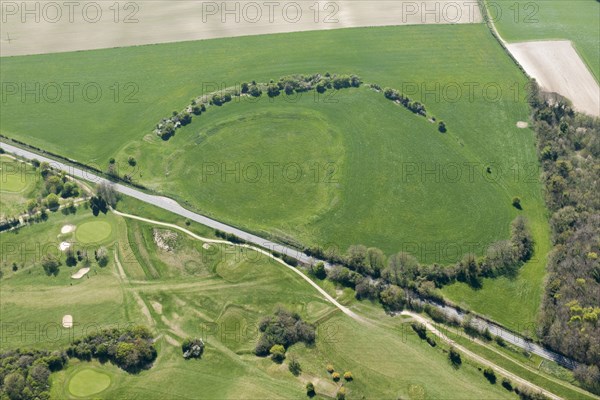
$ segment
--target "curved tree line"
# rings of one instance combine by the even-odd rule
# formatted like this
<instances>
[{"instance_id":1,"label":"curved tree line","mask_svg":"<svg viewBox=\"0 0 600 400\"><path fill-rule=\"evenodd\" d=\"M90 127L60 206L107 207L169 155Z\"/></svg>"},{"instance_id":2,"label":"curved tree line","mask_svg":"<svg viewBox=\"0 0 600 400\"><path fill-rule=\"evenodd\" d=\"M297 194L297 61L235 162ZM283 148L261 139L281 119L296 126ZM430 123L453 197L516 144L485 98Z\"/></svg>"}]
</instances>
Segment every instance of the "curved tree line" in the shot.
<instances>
[{"instance_id":1,"label":"curved tree line","mask_svg":"<svg viewBox=\"0 0 600 400\"><path fill-rule=\"evenodd\" d=\"M183 111L173 111L171 116L164 118L156 125L154 132L164 140L170 139L180 127L190 124L193 118L201 115L212 106L222 106L237 97L247 96L259 99L265 92L271 98L284 94L289 96L314 90L321 95L328 90L340 90L352 87L356 88L361 86L363 82L359 76L352 74L327 74L297 75L290 75L282 77L277 81L272 80L268 83L244 82L238 87L229 88L207 94L194 99L190 103ZM389 88L382 89L377 83L368 85L378 92L382 92L387 99L391 100L418 115L427 117L425 106L421 103L413 100L395 89ZM446 132L446 126L441 120L438 125L439 132ZM431 117L432 122L436 121L435 117Z\"/></svg>"}]
</instances>

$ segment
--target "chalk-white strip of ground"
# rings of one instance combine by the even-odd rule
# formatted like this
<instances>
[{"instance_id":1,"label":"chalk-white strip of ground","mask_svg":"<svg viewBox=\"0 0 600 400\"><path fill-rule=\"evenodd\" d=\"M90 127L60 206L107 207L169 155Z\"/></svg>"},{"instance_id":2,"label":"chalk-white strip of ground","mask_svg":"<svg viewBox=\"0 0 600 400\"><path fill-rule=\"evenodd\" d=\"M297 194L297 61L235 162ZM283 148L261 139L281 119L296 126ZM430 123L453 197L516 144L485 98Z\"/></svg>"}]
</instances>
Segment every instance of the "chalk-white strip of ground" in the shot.
<instances>
[{"instance_id":1,"label":"chalk-white strip of ground","mask_svg":"<svg viewBox=\"0 0 600 400\"><path fill-rule=\"evenodd\" d=\"M571 100L576 110L595 116L600 116L600 86L569 40L561 40L559 41L536 41L506 44L507 48L518 61L529 75L535 78L544 91L559 93Z\"/></svg>"},{"instance_id":2,"label":"chalk-white strip of ground","mask_svg":"<svg viewBox=\"0 0 600 400\"><path fill-rule=\"evenodd\" d=\"M76 2L75 6L62 2L31 2L27 5L21 2L2 2L2 31L0 56L25 55L106 48L264 34L357 27L449 23L478 23L483 21L476 0L425 0L416 2L407 0L343 0L339 1L285 0L276 2L244 1L138 0L134 2L90 1Z\"/></svg>"}]
</instances>

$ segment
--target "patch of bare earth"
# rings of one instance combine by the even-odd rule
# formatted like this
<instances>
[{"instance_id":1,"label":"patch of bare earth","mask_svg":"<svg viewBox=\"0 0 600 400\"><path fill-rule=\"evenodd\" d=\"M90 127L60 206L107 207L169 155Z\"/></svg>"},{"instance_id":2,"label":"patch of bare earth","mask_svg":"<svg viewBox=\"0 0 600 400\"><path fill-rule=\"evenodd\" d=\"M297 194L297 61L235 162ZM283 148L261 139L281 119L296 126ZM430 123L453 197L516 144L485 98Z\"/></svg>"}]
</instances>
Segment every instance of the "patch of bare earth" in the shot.
<instances>
[{"instance_id":1,"label":"patch of bare earth","mask_svg":"<svg viewBox=\"0 0 600 400\"><path fill-rule=\"evenodd\" d=\"M178 235L174 232L169 230L156 229L156 227L153 231L153 238L156 245L161 249L165 251L169 252L173 251L177 240Z\"/></svg>"},{"instance_id":2,"label":"patch of bare earth","mask_svg":"<svg viewBox=\"0 0 600 400\"><path fill-rule=\"evenodd\" d=\"M209 2L189 0L142 0L133 2L55 2L50 6L45 6L44 2L36 2L27 6L30 13L25 12L25 2L12 2L4 12L0 56L6 56L49 53L195 40L276 33L374 26L430 24L477 23L483 21L476 1L434 0L413 1L347 0L331 2L316 2L312 0L285 0L278 2L237 1L233 2ZM230 12L225 14L225 6Z\"/></svg>"},{"instance_id":3,"label":"patch of bare earth","mask_svg":"<svg viewBox=\"0 0 600 400\"><path fill-rule=\"evenodd\" d=\"M600 116L600 86L570 42L565 40L556 41L536 41L506 44L507 48L523 67L528 74L537 80L542 89L547 92L555 92L571 100L575 109L593 116Z\"/></svg>"}]
</instances>

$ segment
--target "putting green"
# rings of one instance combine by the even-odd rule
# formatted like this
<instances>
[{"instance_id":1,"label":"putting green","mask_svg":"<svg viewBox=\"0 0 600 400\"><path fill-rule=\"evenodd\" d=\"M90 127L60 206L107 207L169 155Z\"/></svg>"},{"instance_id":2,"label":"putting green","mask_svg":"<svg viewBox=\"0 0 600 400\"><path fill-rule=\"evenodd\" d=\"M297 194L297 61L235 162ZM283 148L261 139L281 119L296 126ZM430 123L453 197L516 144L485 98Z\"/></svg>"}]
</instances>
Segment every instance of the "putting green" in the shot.
<instances>
[{"instance_id":1,"label":"putting green","mask_svg":"<svg viewBox=\"0 0 600 400\"><path fill-rule=\"evenodd\" d=\"M76 237L79 242L84 243L94 243L101 242L105 240L110 237L112 231L112 227L110 223L103 221L92 221L81 224L77 229L76 232Z\"/></svg>"},{"instance_id":2,"label":"putting green","mask_svg":"<svg viewBox=\"0 0 600 400\"><path fill-rule=\"evenodd\" d=\"M94 369L87 368L79 371L70 379L68 388L70 393L78 397L87 397L101 392L110 386L111 382L110 376Z\"/></svg>"},{"instance_id":3,"label":"putting green","mask_svg":"<svg viewBox=\"0 0 600 400\"><path fill-rule=\"evenodd\" d=\"M31 175L26 175L23 165L8 158L4 157L0 159L0 191L3 192L13 193L20 192L26 189L31 179Z\"/></svg>"}]
</instances>

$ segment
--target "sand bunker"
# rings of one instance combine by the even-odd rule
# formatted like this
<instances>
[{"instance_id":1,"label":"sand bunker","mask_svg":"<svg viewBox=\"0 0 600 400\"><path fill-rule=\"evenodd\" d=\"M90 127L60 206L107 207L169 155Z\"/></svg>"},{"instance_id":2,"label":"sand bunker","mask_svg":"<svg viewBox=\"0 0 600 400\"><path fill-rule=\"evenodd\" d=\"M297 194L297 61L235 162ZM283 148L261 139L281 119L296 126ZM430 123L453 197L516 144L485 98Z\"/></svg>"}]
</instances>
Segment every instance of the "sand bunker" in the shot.
<instances>
[{"instance_id":1,"label":"sand bunker","mask_svg":"<svg viewBox=\"0 0 600 400\"><path fill-rule=\"evenodd\" d=\"M62 319L62 326L65 328L71 328L73 325L73 319L72 315L67 315L64 315Z\"/></svg>"},{"instance_id":2,"label":"sand bunker","mask_svg":"<svg viewBox=\"0 0 600 400\"><path fill-rule=\"evenodd\" d=\"M61 242L59 246L59 248L61 251L65 251L72 245L68 242Z\"/></svg>"},{"instance_id":3,"label":"sand bunker","mask_svg":"<svg viewBox=\"0 0 600 400\"><path fill-rule=\"evenodd\" d=\"M516 125L517 127L522 129L527 128L528 128L529 124L526 122L522 121L518 121Z\"/></svg>"},{"instance_id":4,"label":"sand bunker","mask_svg":"<svg viewBox=\"0 0 600 400\"><path fill-rule=\"evenodd\" d=\"M82 268L70 277L73 279L79 279L86 275L90 270L90 268Z\"/></svg>"},{"instance_id":5,"label":"sand bunker","mask_svg":"<svg viewBox=\"0 0 600 400\"><path fill-rule=\"evenodd\" d=\"M211 248L211 244L207 243L204 243L202 246L203 248L207 250Z\"/></svg>"},{"instance_id":6,"label":"sand bunker","mask_svg":"<svg viewBox=\"0 0 600 400\"><path fill-rule=\"evenodd\" d=\"M61 229L61 234L67 234L72 232L75 231L76 227L73 225L64 225Z\"/></svg>"}]
</instances>

